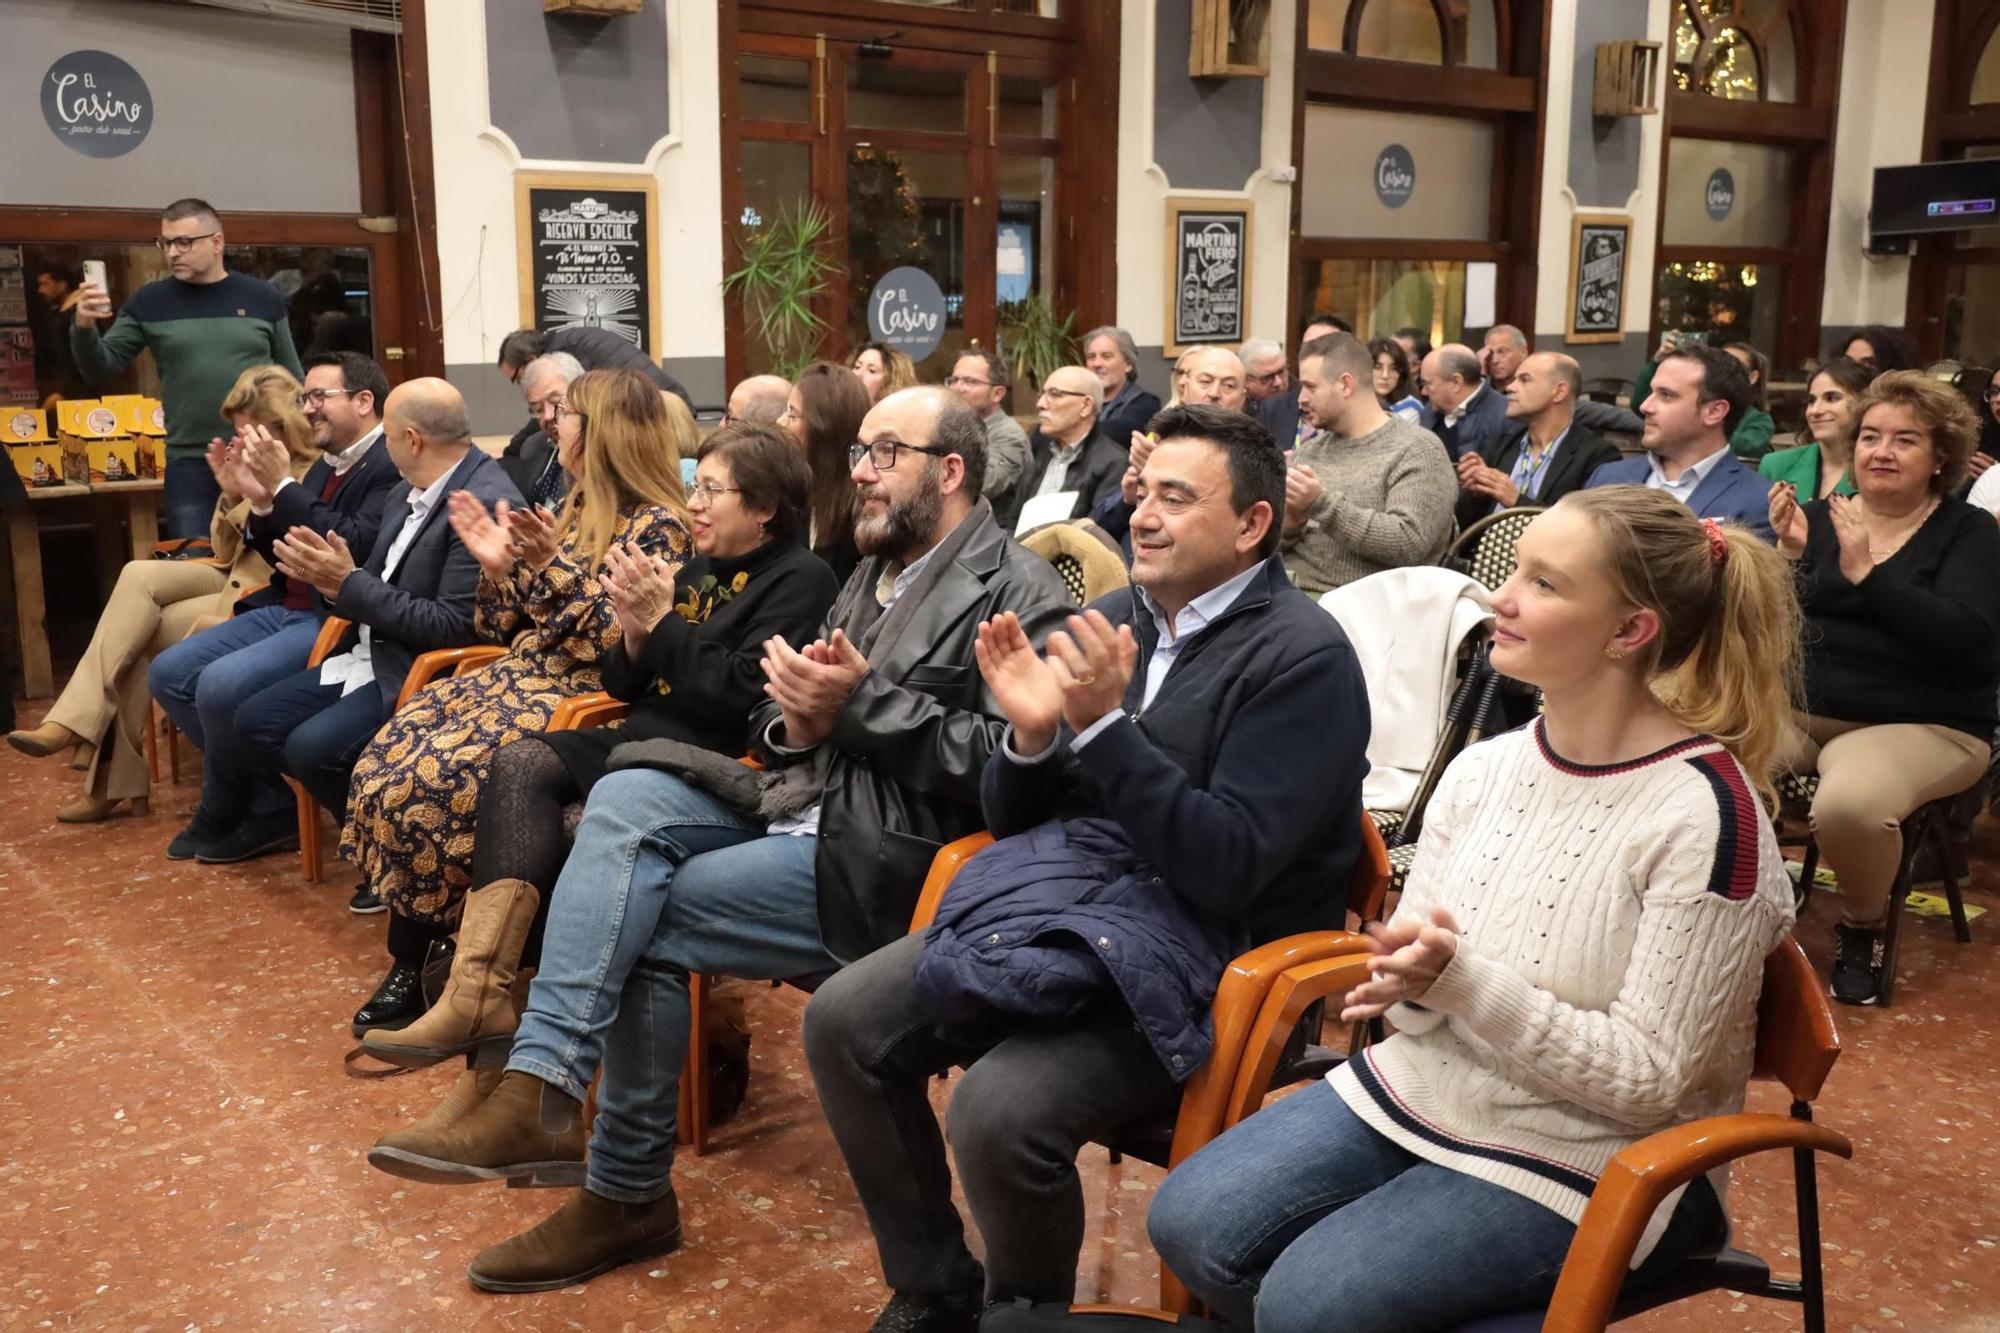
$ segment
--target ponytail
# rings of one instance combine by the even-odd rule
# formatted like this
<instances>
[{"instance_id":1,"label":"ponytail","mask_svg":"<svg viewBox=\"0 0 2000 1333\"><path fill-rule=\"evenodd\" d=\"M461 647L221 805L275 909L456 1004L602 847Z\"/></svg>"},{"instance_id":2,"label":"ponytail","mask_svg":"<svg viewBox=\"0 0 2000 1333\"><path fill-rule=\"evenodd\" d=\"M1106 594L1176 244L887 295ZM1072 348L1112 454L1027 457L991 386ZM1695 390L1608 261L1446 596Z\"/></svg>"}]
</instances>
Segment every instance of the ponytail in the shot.
<instances>
[{"instance_id":1,"label":"ponytail","mask_svg":"<svg viewBox=\"0 0 2000 1333\"><path fill-rule=\"evenodd\" d=\"M1660 615L1662 627L1641 663L1655 694L1681 724L1718 740L1738 759L1756 789L1774 799L1773 773L1787 733L1791 708L1802 697L1800 667L1801 616L1790 562L1744 527L1696 519L1684 505L1661 492L1636 486L1611 486L1573 493L1560 503L1591 515L1604 541L1608 571L1627 599Z\"/></svg>"}]
</instances>

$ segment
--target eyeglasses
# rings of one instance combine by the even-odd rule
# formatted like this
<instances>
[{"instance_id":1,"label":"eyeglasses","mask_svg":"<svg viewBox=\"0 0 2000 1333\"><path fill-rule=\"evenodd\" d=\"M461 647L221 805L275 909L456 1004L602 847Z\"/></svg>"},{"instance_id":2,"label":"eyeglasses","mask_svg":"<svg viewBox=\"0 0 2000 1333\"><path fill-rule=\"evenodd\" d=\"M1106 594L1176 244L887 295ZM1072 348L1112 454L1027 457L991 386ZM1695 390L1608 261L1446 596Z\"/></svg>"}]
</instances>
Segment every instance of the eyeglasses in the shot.
<instances>
[{"instance_id":1,"label":"eyeglasses","mask_svg":"<svg viewBox=\"0 0 2000 1333\"><path fill-rule=\"evenodd\" d=\"M162 237L155 240L156 246L161 253L184 254L192 250L196 242L212 238L221 234L219 231L184 237Z\"/></svg>"},{"instance_id":2,"label":"eyeglasses","mask_svg":"<svg viewBox=\"0 0 2000 1333\"><path fill-rule=\"evenodd\" d=\"M587 414L570 406L565 402L558 402L552 405L554 418L559 421L565 418L573 418L586 423L588 419Z\"/></svg>"},{"instance_id":3,"label":"eyeglasses","mask_svg":"<svg viewBox=\"0 0 2000 1333\"><path fill-rule=\"evenodd\" d=\"M1254 382L1265 385L1275 385L1283 379L1285 371L1281 368L1270 372L1250 374L1248 378Z\"/></svg>"},{"instance_id":4,"label":"eyeglasses","mask_svg":"<svg viewBox=\"0 0 2000 1333\"><path fill-rule=\"evenodd\" d=\"M303 390L296 398L297 405L302 408L309 406L323 407L327 398L342 396L351 396L356 392L342 389L316 389Z\"/></svg>"},{"instance_id":5,"label":"eyeglasses","mask_svg":"<svg viewBox=\"0 0 2000 1333\"><path fill-rule=\"evenodd\" d=\"M899 451L911 451L935 457L947 457L951 451L934 447L909 444L889 439L879 439L871 444L857 441L849 449L850 467L858 466L864 458L868 459L877 472L887 472L895 467Z\"/></svg>"},{"instance_id":6,"label":"eyeglasses","mask_svg":"<svg viewBox=\"0 0 2000 1333\"><path fill-rule=\"evenodd\" d=\"M718 495L728 493L740 493L743 488L719 486L707 481L698 481L689 491L689 502L700 499L705 507L713 503Z\"/></svg>"},{"instance_id":7,"label":"eyeglasses","mask_svg":"<svg viewBox=\"0 0 2000 1333\"><path fill-rule=\"evenodd\" d=\"M1063 397L1090 398L1094 395L1087 392L1066 390L1050 387L1044 387L1038 397L1043 398L1058 398Z\"/></svg>"},{"instance_id":8,"label":"eyeglasses","mask_svg":"<svg viewBox=\"0 0 2000 1333\"><path fill-rule=\"evenodd\" d=\"M529 408L536 417L541 418L554 414L560 416L566 409L566 398L558 395L538 402L530 399Z\"/></svg>"},{"instance_id":9,"label":"eyeglasses","mask_svg":"<svg viewBox=\"0 0 2000 1333\"><path fill-rule=\"evenodd\" d=\"M946 386L955 389L967 387L994 387L994 382L967 376L960 376L954 375L948 377L945 382Z\"/></svg>"},{"instance_id":10,"label":"eyeglasses","mask_svg":"<svg viewBox=\"0 0 2000 1333\"><path fill-rule=\"evenodd\" d=\"M1983 394L1984 400L1990 402L2000 399L2000 386L1991 386L1986 389Z\"/></svg>"}]
</instances>

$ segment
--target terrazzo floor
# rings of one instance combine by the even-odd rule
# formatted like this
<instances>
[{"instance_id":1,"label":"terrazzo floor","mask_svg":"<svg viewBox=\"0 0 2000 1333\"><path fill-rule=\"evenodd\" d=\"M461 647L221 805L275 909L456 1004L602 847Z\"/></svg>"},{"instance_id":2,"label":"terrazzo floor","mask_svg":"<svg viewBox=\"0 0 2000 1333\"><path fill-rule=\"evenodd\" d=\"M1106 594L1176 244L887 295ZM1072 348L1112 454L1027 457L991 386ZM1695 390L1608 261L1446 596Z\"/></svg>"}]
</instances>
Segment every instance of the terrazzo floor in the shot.
<instances>
[{"instance_id":1,"label":"terrazzo floor","mask_svg":"<svg viewBox=\"0 0 2000 1333\"><path fill-rule=\"evenodd\" d=\"M558 1192L412 1185L371 1170L362 1155L377 1135L426 1111L443 1092L443 1070L369 1082L343 1076L347 1017L381 974L383 919L346 912L354 872L334 862L325 885L304 884L295 855L224 869L166 862L159 851L191 811L198 760L183 748L183 783L159 787L150 816L73 829L51 818L79 781L63 767L0 750L0 918L14 944L0 982L0 1329L244 1330L863 1330L886 1299L866 1227L812 1094L796 1041L803 995L738 982L754 1035L749 1100L700 1160L684 1155L675 1173L688 1233L681 1253L555 1294L500 1298L471 1291L463 1268L477 1250L533 1223L559 1202ZM1961 947L1941 920L1909 923L1896 1008L1837 1012L1845 1050L1817 1111L1821 1121L1854 1137L1855 1161L1826 1163L1821 1176L1831 1329L2000 1330L2000 1166L1995 1166L2000 918L1987 917ZM1078 1267L1079 1298L1150 1304L1158 1276L1142 1223L1159 1171L1091 1149L1081 1162L1093 1236ZM1730 1195L1740 1244L1790 1268L1797 1252L1787 1162L1769 1157L1737 1170ZM1693 1331L1798 1328L1797 1309L1714 1294L1622 1327ZM2000 833L1982 826L1972 902L2000 907ZM1809 953L1825 967L1833 905L1823 894L1801 932ZM1782 1111L1782 1096L1759 1087L1752 1108Z\"/></svg>"}]
</instances>

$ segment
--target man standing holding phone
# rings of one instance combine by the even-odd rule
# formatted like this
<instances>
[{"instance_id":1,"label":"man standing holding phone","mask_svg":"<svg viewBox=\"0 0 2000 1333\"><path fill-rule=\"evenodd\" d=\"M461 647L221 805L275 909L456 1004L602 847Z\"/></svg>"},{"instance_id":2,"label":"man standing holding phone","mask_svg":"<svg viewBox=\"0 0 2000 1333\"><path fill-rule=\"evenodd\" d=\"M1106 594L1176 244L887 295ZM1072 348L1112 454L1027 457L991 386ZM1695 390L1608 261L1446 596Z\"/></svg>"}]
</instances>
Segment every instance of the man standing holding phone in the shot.
<instances>
[{"instance_id":1,"label":"man standing holding phone","mask_svg":"<svg viewBox=\"0 0 2000 1333\"><path fill-rule=\"evenodd\" d=\"M219 407L242 370L275 363L302 377L283 298L268 282L225 270L223 225L211 205L193 198L176 201L163 210L158 246L168 261L170 276L144 285L129 296L109 329L100 335L97 325L113 313L109 293L101 282L85 281L69 335L78 371L93 385L113 380L143 349L153 351L166 418L166 458L163 518L166 537L204 537L220 490L204 458L209 440L234 433L222 419Z\"/></svg>"}]
</instances>

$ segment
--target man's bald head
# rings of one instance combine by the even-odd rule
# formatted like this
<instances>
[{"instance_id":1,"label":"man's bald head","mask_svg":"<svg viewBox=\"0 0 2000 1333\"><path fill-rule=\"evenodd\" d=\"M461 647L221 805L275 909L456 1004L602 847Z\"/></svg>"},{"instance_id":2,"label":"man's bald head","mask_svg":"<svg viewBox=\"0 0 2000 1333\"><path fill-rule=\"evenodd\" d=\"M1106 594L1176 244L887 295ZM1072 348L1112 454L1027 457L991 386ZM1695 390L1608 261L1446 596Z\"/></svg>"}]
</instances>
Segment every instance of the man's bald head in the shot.
<instances>
[{"instance_id":1,"label":"man's bald head","mask_svg":"<svg viewBox=\"0 0 2000 1333\"><path fill-rule=\"evenodd\" d=\"M1546 352L1529 355L1518 367L1507 390L1507 416L1512 420L1528 422L1542 440L1550 439L1567 427L1582 393L1582 380L1579 364L1566 354Z\"/></svg>"},{"instance_id":2,"label":"man's bald head","mask_svg":"<svg viewBox=\"0 0 2000 1333\"><path fill-rule=\"evenodd\" d=\"M471 444L471 427L464 399L456 388L443 379L427 377L410 380L391 391L386 402L383 421L385 443L401 475L414 488L426 488L458 464Z\"/></svg>"},{"instance_id":3,"label":"man's bald head","mask_svg":"<svg viewBox=\"0 0 2000 1333\"><path fill-rule=\"evenodd\" d=\"M1203 347L1194 354L1186 369L1187 386L1182 402L1190 404L1219 406L1229 410L1243 410L1247 396L1245 367L1236 352L1224 347Z\"/></svg>"},{"instance_id":4,"label":"man's bald head","mask_svg":"<svg viewBox=\"0 0 2000 1333\"><path fill-rule=\"evenodd\" d=\"M727 421L751 424L774 425L785 412L792 385L782 377L770 373L747 377L732 390L727 404Z\"/></svg>"}]
</instances>

